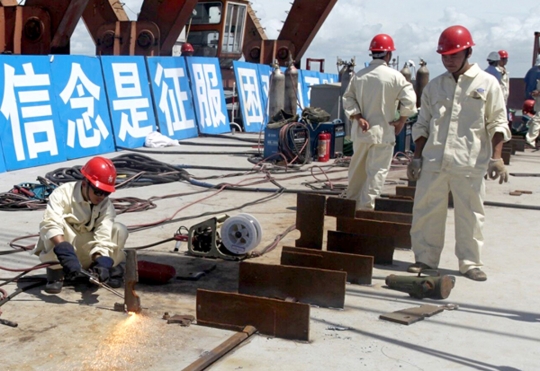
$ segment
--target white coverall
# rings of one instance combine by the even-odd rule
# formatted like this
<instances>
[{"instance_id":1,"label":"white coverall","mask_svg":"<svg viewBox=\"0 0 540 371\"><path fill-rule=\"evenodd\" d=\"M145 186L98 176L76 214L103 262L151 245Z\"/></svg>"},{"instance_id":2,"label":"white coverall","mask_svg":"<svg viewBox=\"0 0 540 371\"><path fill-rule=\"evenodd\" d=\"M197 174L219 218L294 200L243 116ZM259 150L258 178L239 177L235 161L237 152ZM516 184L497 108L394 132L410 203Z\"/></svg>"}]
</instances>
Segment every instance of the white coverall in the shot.
<instances>
[{"instance_id":1,"label":"white coverall","mask_svg":"<svg viewBox=\"0 0 540 371\"><path fill-rule=\"evenodd\" d=\"M532 146L536 148L536 140L540 133L540 96L535 96L537 97L533 97L535 101L534 108L535 112L536 112L529 122L529 129L525 137L527 143ZM536 90L540 91L540 80L537 80L537 86Z\"/></svg>"},{"instance_id":2,"label":"white coverall","mask_svg":"<svg viewBox=\"0 0 540 371\"><path fill-rule=\"evenodd\" d=\"M82 180L63 184L52 192L42 221L40 224L39 239L34 252L42 262L58 261L53 249L54 245L49 239L55 236L63 234L65 240L73 245L83 269L88 269L92 262L91 256L95 253L111 257L114 261L114 267L125 260L123 249L128 236L127 228L123 224L113 221L116 215L114 207L109 198L105 198L100 204L94 205L84 200L81 189Z\"/></svg>"},{"instance_id":3,"label":"white coverall","mask_svg":"<svg viewBox=\"0 0 540 371\"><path fill-rule=\"evenodd\" d=\"M458 258L460 272L464 273L473 268L479 268L483 265L480 257L483 241L484 208L483 203L485 191L484 177L492 154L492 145L491 140L496 132L502 133L505 142L511 138L503 95L498 82L493 76L481 70L477 64L473 64L456 82L452 74L447 72L430 81L423 91L419 117L412 130L413 141L423 137L427 138L422 154L422 171L416 185L411 233L412 247L417 261L437 269L444 244L449 191L453 197L455 217L455 253Z\"/></svg>"},{"instance_id":4,"label":"white coverall","mask_svg":"<svg viewBox=\"0 0 540 371\"><path fill-rule=\"evenodd\" d=\"M509 81L509 73L506 68L501 66L497 66L496 68L501 74L501 76L500 85L503 92L504 100L506 105L508 104L509 90L510 86Z\"/></svg>"},{"instance_id":5,"label":"white coverall","mask_svg":"<svg viewBox=\"0 0 540 371\"><path fill-rule=\"evenodd\" d=\"M347 199L356 200L356 209L373 209L376 197L380 194L390 167L395 143L395 126L388 124L395 120L398 103L401 102L400 115L410 117L416 113L416 97L412 84L399 72L389 67L383 60L376 59L371 62L369 66L361 70L353 77L343 97L343 105L345 112L348 117L361 113L363 118L369 122L370 129L363 133L357 122L352 124L351 135L354 152L349 165Z\"/></svg>"}]
</instances>

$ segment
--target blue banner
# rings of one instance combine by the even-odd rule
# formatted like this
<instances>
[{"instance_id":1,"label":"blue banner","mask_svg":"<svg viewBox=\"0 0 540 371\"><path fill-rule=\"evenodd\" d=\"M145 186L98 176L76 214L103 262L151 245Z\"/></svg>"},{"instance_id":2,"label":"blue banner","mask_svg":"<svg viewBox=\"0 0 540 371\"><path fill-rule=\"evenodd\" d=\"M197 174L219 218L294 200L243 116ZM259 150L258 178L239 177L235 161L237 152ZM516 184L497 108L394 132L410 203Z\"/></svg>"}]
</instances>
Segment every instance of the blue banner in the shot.
<instances>
[{"instance_id":1,"label":"blue banner","mask_svg":"<svg viewBox=\"0 0 540 371\"><path fill-rule=\"evenodd\" d=\"M244 127L244 131L249 132L259 132L265 127L265 106L263 103L261 93L261 86L258 68L256 64L243 62L234 61L233 66L236 79L240 105L242 113Z\"/></svg>"},{"instance_id":2,"label":"blue banner","mask_svg":"<svg viewBox=\"0 0 540 371\"><path fill-rule=\"evenodd\" d=\"M56 110L56 101L52 88L50 74L50 64L48 56L28 56L0 55L0 80L3 84L3 88L0 92L0 139L3 147L6 170L13 170L46 164L66 160L64 141Z\"/></svg>"},{"instance_id":3,"label":"blue banner","mask_svg":"<svg viewBox=\"0 0 540 371\"><path fill-rule=\"evenodd\" d=\"M185 58L189 68L191 85L195 107L198 119L198 124L200 133L207 134L220 134L230 132L230 124L224 96L221 72L218 59L216 58L195 57Z\"/></svg>"},{"instance_id":4,"label":"blue banner","mask_svg":"<svg viewBox=\"0 0 540 371\"><path fill-rule=\"evenodd\" d=\"M320 78L321 73L317 71L305 70L299 70L299 82L301 94L298 95L302 97L301 108L310 107L310 98L311 86L321 84L321 76Z\"/></svg>"},{"instance_id":5,"label":"blue banner","mask_svg":"<svg viewBox=\"0 0 540 371\"><path fill-rule=\"evenodd\" d=\"M1 141L0 142L0 173L2 173L6 171L6 169L4 157Z\"/></svg>"},{"instance_id":6,"label":"blue banner","mask_svg":"<svg viewBox=\"0 0 540 371\"><path fill-rule=\"evenodd\" d=\"M272 67L268 65L261 64L257 64L257 69L258 69L261 86L261 102L264 109L264 122L268 124L269 108L268 102L269 92L270 78L272 71Z\"/></svg>"},{"instance_id":7,"label":"blue banner","mask_svg":"<svg viewBox=\"0 0 540 371\"><path fill-rule=\"evenodd\" d=\"M152 94L158 121L159 131L164 135L174 139L181 139L197 137L198 133L195 114L187 69L184 57L147 57L147 62L150 80L152 84Z\"/></svg>"},{"instance_id":8,"label":"blue banner","mask_svg":"<svg viewBox=\"0 0 540 371\"><path fill-rule=\"evenodd\" d=\"M111 152L115 152L114 140L101 68L100 60L96 57L60 55L51 56L51 70L54 94L56 98L56 104L62 129L62 136L65 140L67 158L71 159Z\"/></svg>"},{"instance_id":9,"label":"blue banner","mask_svg":"<svg viewBox=\"0 0 540 371\"><path fill-rule=\"evenodd\" d=\"M338 78L338 74L322 73L320 73L320 83L323 84L332 83L336 83L339 81Z\"/></svg>"},{"instance_id":10,"label":"blue banner","mask_svg":"<svg viewBox=\"0 0 540 371\"><path fill-rule=\"evenodd\" d=\"M148 80L148 76L144 56L102 56L101 59L110 113L114 130L116 146L134 148L143 146L147 135L156 130L156 124Z\"/></svg>"}]
</instances>

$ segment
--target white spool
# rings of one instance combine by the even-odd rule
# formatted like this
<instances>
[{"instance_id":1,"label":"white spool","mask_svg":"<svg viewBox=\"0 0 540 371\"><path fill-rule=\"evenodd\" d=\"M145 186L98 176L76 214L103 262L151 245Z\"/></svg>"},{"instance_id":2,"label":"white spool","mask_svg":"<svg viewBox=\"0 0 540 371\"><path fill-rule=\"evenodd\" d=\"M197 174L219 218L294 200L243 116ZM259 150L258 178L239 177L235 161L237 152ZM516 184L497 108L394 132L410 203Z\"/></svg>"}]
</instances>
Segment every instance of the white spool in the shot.
<instances>
[{"instance_id":1,"label":"white spool","mask_svg":"<svg viewBox=\"0 0 540 371\"><path fill-rule=\"evenodd\" d=\"M262 237L262 228L258 221L253 216L244 213L228 218L223 224L221 228L221 237L223 245L231 252L235 254L245 254L253 250L260 244Z\"/></svg>"}]
</instances>

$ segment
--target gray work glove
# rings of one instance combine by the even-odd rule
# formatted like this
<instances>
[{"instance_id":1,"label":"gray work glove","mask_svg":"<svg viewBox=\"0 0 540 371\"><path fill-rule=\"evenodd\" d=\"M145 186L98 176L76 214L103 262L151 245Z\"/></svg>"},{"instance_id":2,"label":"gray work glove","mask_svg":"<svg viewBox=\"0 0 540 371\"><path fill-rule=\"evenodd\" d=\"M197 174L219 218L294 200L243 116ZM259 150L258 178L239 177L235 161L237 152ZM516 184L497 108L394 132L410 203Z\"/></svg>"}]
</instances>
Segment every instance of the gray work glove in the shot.
<instances>
[{"instance_id":1,"label":"gray work glove","mask_svg":"<svg viewBox=\"0 0 540 371\"><path fill-rule=\"evenodd\" d=\"M508 181L508 173L505 166L503 161L502 158L498 158L500 159L490 159L487 173L488 177L493 180L499 178L499 184L501 184Z\"/></svg>"},{"instance_id":2,"label":"gray work glove","mask_svg":"<svg viewBox=\"0 0 540 371\"><path fill-rule=\"evenodd\" d=\"M411 160L407 167L407 176L409 180L413 181L417 181L420 177L422 165L422 159L420 158L416 158Z\"/></svg>"}]
</instances>

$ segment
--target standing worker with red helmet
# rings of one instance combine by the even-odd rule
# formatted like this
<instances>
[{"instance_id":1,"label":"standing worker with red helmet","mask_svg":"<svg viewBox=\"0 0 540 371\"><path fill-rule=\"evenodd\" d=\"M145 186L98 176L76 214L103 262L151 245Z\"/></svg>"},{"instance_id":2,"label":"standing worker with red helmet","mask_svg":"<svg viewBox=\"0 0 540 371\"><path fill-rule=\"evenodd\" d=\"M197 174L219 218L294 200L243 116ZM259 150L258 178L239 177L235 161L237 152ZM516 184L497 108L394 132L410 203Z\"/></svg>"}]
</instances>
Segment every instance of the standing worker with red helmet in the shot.
<instances>
[{"instance_id":1,"label":"standing worker with red helmet","mask_svg":"<svg viewBox=\"0 0 540 371\"><path fill-rule=\"evenodd\" d=\"M480 255L483 244L484 202L485 185L484 176L486 172L490 179L498 179L501 184L509 179L501 155L503 143L511 139L503 94L498 82L476 64L468 63L474 43L470 33L464 26L451 26L443 31L440 36L437 51L440 55L447 72L430 81L423 91L419 117L412 130L412 135L416 145L414 158L408 166L407 172L409 179L417 182L414 201L411 240L416 262L408 267L409 272L418 273L423 269L438 268L444 243L449 192L452 192L455 214L455 252L458 259L460 272L468 278L477 281L486 281L487 275L480 269L483 265Z\"/></svg>"},{"instance_id":2,"label":"standing worker with red helmet","mask_svg":"<svg viewBox=\"0 0 540 371\"><path fill-rule=\"evenodd\" d=\"M81 169L84 180L65 183L54 190L50 196L39 230L39 239L34 252L42 262L58 261L60 265L47 268L47 283L45 291L52 294L60 293L63 285L63 280L75 280L80 277L82 269L88 269L102 282L107 283L112 287L119 287L123 279L123 263L125 259L123 248L128 236L127 227L113 220L116 216L114 207L108 196L115 191L116 169L111 160L98 156L89 160Z\"/></svg>"},{"instance_id":3,"label":"standing worker with red helmet","mask_svg":"<svg viewBox=\"0 0 540 371\"><path fill-rule=\"evenodd\" d=\"M500 59L498 63L497 69L501 75L500 84L503 91L505 101L506 106L508 102L510 84L509 83L509 73L506 67L508 60L508 52L505 50L499 50L498 52Z\"/></svg>"},{"instance_id":4,"label":"standing worker with red helmet","mask_svg":"<svg viewBox=\"0 0 540 371\"><path fill-rule=\"evenodd\" d=\"M393 39L387 34L378 34L372 40L369 48L373 59L368 66L353 76L343 97L343 106L346 114L353 122L351 129L351 138L354 152L349 166L348 179L347 198L356 201L356 209L373 209L376 197L380 194L390 167L397 135L403 128L408 117L413 116L417 112L415 91L411 83L407 81L401 73L387 66L395 49ZM399 119L395 120L398 103L401 103L400 115Z\"/></svg>"}]
</instances>

